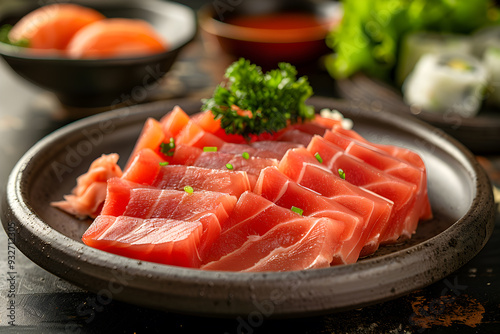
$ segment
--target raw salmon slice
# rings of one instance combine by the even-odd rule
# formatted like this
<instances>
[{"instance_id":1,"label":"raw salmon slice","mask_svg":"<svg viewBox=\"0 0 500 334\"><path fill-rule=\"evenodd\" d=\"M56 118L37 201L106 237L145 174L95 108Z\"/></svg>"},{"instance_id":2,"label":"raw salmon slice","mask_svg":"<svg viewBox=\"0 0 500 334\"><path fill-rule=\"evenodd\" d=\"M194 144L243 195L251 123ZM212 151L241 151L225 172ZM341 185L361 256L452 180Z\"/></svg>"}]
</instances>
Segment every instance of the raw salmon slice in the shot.
<instances>
[{"instance_id":1,"label":"raw salmon slice","mask_svg":"<svg viewBox=\"0 0 500 334\"><path fill-rule=\"evenodd\" d=\"M207 270L234 271L281 271L298 270L329 267L333 259L333 255L338 247L338 241L342 224L336 224L330 219L321 218L319 219L303 218L298 217L294 219L277 225L261 236L254 235L249 237L240 248L216 261L205 264L201 268Z\"/></svg>"},{"instance_id":2,"label":"raw salmon slice","mask_svg":"<svg viewBox=\"0 0 500 334\"><path fill-rule=\"evenodd\" d=\"M106 195L107 180L114 177L122 177L122 170L117 164L119 158L118 154L103 155L91 163L88 171L77 178L75 187L70 195L64 195L64 201L52 202L51 205L78 217L88 217L95 218L101 211Z\"/></svg>"},{"instance_id":3,"label":"raw salmon slice","mask_svg":"<svg viewBox=\"0 0 500 334\"><path fill-rule=\"evenodd\" d=\"M290 210L278 206L259 195L249 192L245 192L239 199L219 238L212 244L205 257L205 263L221 260L224 257L231 256L232 253L241 254L239 250L249 240L256 240L268 232L275 227L288 222L299 222L315 219L302 217ZM332 226L338 236L343 233L344 223L330 219L326 219ZM338 243L332 247L331 253L328 257L334 258L339 248ZM249 254L245 256L251 256L264 257L266 254ZM267 247L278 247L271 242ZM332 242L336 239L332 237Z\"/></svg>"},{"instance_id":4,"label":"raw salmon slice","mask_svg":"<svg viewBox=\"0 0 500 334\"><path fill-rule=\"evenodd\" d=\"M360 258L374 253L378 249L380 242L380 237L389 222L393 205L393 202L385 198L360 187L354 185L336 176L316 159L310 152L303 148L299 148L288 151L279 164L279 170L290 178L290 179L303 186L319 193L324 196L331 198L363 217L373 227L367 238L364 246L360 253Z\"/></svg>"},{"instance_id":5,"label":"raw salmon slice","mask_svg":"<svg viewBox=\"0 0 500 334\"><path fill-rule=\"evenodd\" d=\"M427 208L431 208L427 194L427 183L425 171L418 168L396 157L391 156L385 152L356 141L351 138L347 137L335 132L326 131L324 138L339 147L343 149L345 153L358 158L374 167L384 171L389 174L413 184L417 185L417 195L415 209L411 213L412 217L406 221L414 225L405 226L403 233L406 237L410 237L415 233L419 219L428 215Z\"/></svg>"},{"instance_id":6,"label":"raw salmon slice","mask_svg":"<svg viewBox=\"0 0 500 334\"><path fill-rule=\"evenodd\" d=\"M365 219L333 199L327 198L311 190L301 186L294 182L274 167L270 167L263 170L260 175L255 187L254 192L282 207L290 210L294 207L304 211L302 215L312 217L329 218L344 222L345 226L343 234L338 238L341 242L340 251L332 264L347 264L354 263L358 260L361 250L364 246L369 235L373 227L371 221L365 221Z\"/></svg>"},{"instance_id":7,"label":"raw salmon slice","mask_svg":"<svg viewBox=\"0 0 500 334\"><path fill-rule=\"evenodd\" d=\"M411 212L415 208L417 188L414 184L409 183L386 173L367 164L361 160L347 155L338 147L321 137L315 136L307 148L308 151L314 155L318 153L321 157L325 165L335 174L339 175L339 169L345 173L345 180L357 186L361 186L392 201L394 203L389 225L383 233L381 237L381 243L391 243L397 241L402 234L404 227L414 223L408 223L406 220L411 218Z\"/></svg>"},{"instance_id":8,"label":"raw salmon slice","mask_svg":"<svg viewBox=\"0 0 500 334\"><path fill-rule=\"evenodd\" d=\"M194 268L199 268L203 258L203 254L207 246L212 243L218 236L216 232L219 224L217 218L214 214L206 214L192 221L187 221L163 218L155 218L145 219L123 216L118 217L102 215L98 216L82 237L83 242L90 246L101 250L135 259L171 265Z\"/></svg>"}]
</instances>

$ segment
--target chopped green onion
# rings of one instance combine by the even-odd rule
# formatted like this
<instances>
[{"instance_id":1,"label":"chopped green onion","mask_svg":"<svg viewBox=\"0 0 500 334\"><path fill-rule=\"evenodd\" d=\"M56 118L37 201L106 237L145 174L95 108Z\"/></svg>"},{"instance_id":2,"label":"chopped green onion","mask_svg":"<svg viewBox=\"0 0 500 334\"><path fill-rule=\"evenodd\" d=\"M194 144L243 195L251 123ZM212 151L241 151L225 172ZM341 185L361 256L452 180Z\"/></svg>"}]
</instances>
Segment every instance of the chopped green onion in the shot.
<instances>
[{"instance_id":1,"label":"chopped green onion","mask_svg":"<svg viewBox=\"0 0 500 334\"><path fill-rule=\"evenodd\" d=\"M168 144L166 143L161 143L160 146L160 152L168 156L173 156L175 148L175 141L173 137L171 137Z\"/></svg>"},{"instance_id":2,"label":"chopped green onion","mask_svg":"<svg viewBox=\"0 0 500 334\"><path fill-rule=\"evenodd\" d=\"M203 150L205 152L217 152L217 147L204 147Z\"/></svg>"},{"instance_id":3,"label":"chopped green onion","mask_svg":"<svg viewBox=\"0 0 500 334\"><path fill-rule=\"evenodd\" d=\"M248 152L243 152L242 155L243 158L248 160L250 156Z\"/></svg>"},{"instance_id":4,"label":"chopped green onion","mask_svg":"<svg viewBox=\"0 0 500 334\"><path fill-rule=\"evenodd\" d=\"M170 163L168 162L160 162L159 165L162 166L166 166Z\"/></svg>"},{"instance_id":5,"label":"chopped green onion","mask_svg":"<svg viewBox=\"0 0 500 334\"><path fill-rule=\"evenodd\" d=\"M229 163L227 163L226 166L227 169L232 170L233 170L233 165Z\"/></svg>"},{"instance_id":6,"label":"chopped green onion","mask_svg":"<svg viewBox=\"0 0 500 334\"><path fill-rule=\"evenodd\" d=\"M185 186L184 189L184 191L190 194L193 193L194 190L193 189L191 186Z\"/></svg>"},{"instance_id":7,"label":"chopped green onion","mask_svg":"<svg viewBox=\"0 0 500 334\"><path fill-rule=\"evenodd\" d=\"M293 206L291 207L291 211L292 211L302 216L303 212L303 210L297 207Z\"/></svg>"},{"instance_id":8,"label":"chopped green onion","mask_svg":"<svg viewBox=\"0 0 500 334\"><path fill-rule=\"evenodd\" d=\"M315 157L318 161L319 163L323 163L323 160L318 152L316 152L314 156L315 156Z\"/></svg>"},{"instance_id":9,"label":"chopped green onion","mask_svg":"<svg viewBox=\"0 0 500 334\"><path fill-rule=\"evenodd\" d=\"M339 176L343 179L347 178L346 177L346 176L345 172L341 169L339 167L338 172Z\"/></svg>"}]
</instances>

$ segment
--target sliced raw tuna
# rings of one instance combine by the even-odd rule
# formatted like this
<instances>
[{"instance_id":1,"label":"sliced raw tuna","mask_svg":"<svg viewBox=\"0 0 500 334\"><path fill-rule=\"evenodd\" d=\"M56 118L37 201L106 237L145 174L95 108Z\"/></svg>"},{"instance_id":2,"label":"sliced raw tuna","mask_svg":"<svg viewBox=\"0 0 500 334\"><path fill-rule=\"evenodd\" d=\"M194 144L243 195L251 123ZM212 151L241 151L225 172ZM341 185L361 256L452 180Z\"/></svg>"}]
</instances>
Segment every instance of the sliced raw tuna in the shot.
<instances>
[{"instance_id":1,"label":"sliced raw tuna","mask_svg":"<svg viewBox=\"0 0 500 334\"><path fill-rule=\"evenodd\" d=\"M302 145L306 147L312 139L313 135L303 132L297 129L292 129L285 131L278 139L279 141L292 142Z\"/></svg>"},{"instance_id":2,"label":"sliced raw tuna","mask_svg":"<svg viewBox=\"0 0 500 334\"><path fill-rule=\"evenodd\" d=\"M340 236L341 246L340 251L332 264L346 264L355 263L359 257L360 251L364 246L369 235L373 227L371 221L365 221L364 218L332 199L323 196L294 182L276 168L270 167L263 170L260 175L255 187L254 192L284 208L291 209L294 207L303 210L303 215L311 217L329 218L344 222L345 226L344 233Z\"/></svg>"},{"instance_id":3,"label":"sliced raw tuna","mask_svg":"<svg viewBox=\"0 0 500 334\"><path fill-rule=\"evenodd\" d=\"M278 166L278 160L253 157L246 159L240 154L234 154L218 152L203 152L198 158L193 165L196 166L206 168L228 170L228 166L236 171L243 171L247 173L251 188L253 188L257 178L263 168L270 166Z\"/></svg>"},{"instance_id":4,"label":"sliced raw tuna","mask_svg":"<svg viewBox=\"0 0 500 334\"><path fill-rule=\"evenodd\" d=\"M185 186L191 186L195 191L204 190L225 193L238 197L244 192L250 189L250 184L246 172L240 171L221 170L190 166L174 165L170 165L162 167L152 185L162 189L170 189L183 190Z\"/></svg>"},{"instance_id":5,"label":"sliced raw tuna","mask_svg":"<svg viewBox=\"0 0 500 334\"><path fill-rule=\"evenodd\" d=\"M246 152L250 158L251 157L269 159L281 159L288 149L299 147L303 146L297 143L289 142L267 141L258 141L250 144L243 144L227 143L222 146L219 152L240 155Z\"/></svg>"},{"instance_id":6,"label":"sliced raw tuna","mask_svg":"<svg viewBox=\"0 0 500 334\"><path fill-rule=\"evenodd\" d=\"M77 183L71 194L65 195L63 201L52 202L51 205L78 217L82 218L87 217L95 218L100 212L106 196L107 180L114 177L122 177L122 171L117 164L119 158L118 154L103 155L91 163L88 171L77 178Z\"/></svg>"},{"instance_id":7,"label":"sliced raw tuna","mask_svg":"<svg viewBox=\"0 0 500 334\"><path fill-rule=\"evenodd\" d=\"M145 219L150 218L165 218L181 220L193 220L202 215L209 213L214 213L219 220L220 224L224 223L233 209L237 199L235 196L217 192L201 191L188 192L168 189L161 189L134 184L116 177L108 181L107 195L105 203L102 210L102 215L117 216L125 216L141 218Z\"/></svg>"},{"instance_id":8,"label":"sliced raw tuna","mask_svg":"<svg viewBox=\"0 0 500 334\"><path fill-rule=\"evenodd\" d=\"M310 152L303 148L299 148L288 151L279 164L279 170L286 175L292 180L305 187L317 192L326 197L331 198L360 215L373 227L360 254L360 258L373 253L378 249L380 242L380 237L389 222L393 205L393 202L387 199L365 189L354 185L342 179L335 175L315 158Z\"/></svg>"},{"instance_id":9,"label":"sliced raw tuna","mask_svg":"<svg viewBox=\"0 0 500 334\"><path fill-rule=\"evenodd\" d=\"M156 120L152 118L148 118L145 123L142 130L140 135L128 160L125 170L128 168L138 153L142 150L146 148L150 149L156 153L160 155L160 145L165 141L165 135L163 131L160 123Z\"/></svg>"},{"instance_id":10,"label":"sliced raw tuna","mask_svg":"<svg viewBox=\"0 0 500 334\"><path fill-rule=\"evenodd\" d=\"M356 132L352 130L347 130L337 126L332 129L332 132L351 139L355 143L359 144L378 152L384 152L393 157L409 164L420 170L422 177L422 184L425 185L423 192L425 198L422 211L420 217L423 220L431 219L433 215L431 209L430 203L428 199L427 184L427 173L425 165L423 161L419 155L411 150L401 147L390 145L383 145L370 142L361 136ZM373 160L374 165L378 163Z\"/></svg>"},{"instance_id":11,"label":"sliced raw tuna","mask_svg":"<svg viewBox=\"0 0 500 334\"><path fill-rule=\"evenodd\" d=\"M389 243L396 242L402 234L405 227L416 223L406 221L412 218L411 213L415 208L417 189L415 185L395 177L369 165L359 159L345 154L340 148L321 137L315 135L308 147L308 151L314 155L317 153L321 156L324 164L335 174L339 175L339 169L342 170L345 176L345 180L357 186L361 186L392 201L394 204L390 219L390 223L381 236L381 243Z\"/></svg>"},{"instance_id":12,"label":"sliced raw tuna","mask_svg":"<svg viewBox=\"0 0 500 334\"><path fill-rule=\"evenodd\" d=\"M290 223L289 227L293 228L294 223L313 221L319 221L317 219L302 217L290 210L280 207L260 196L250 192L245 192L238 201L219 238L214 242L206 253L204 269L221 270L231 270L223 265L228 261L242 259L242 251L245 244L252 241L258 242L265 235L275 227ZM297 240L301 240L301 232L293 229L286 232L287 227L279 228L280 233L271 233L274 237L260 245L260 250L268 253L261 253L258 246L244 255L248 259L253 259L248 264L252 266L267 255L275 248L279 248L282 244L287 242L286 238L280 239L285 233L299 234ZM332 247L328 248L329 254L323 256L330 261L338 252L338 238L343 232L345 223L326 218L321 220L329 223L334 232L330 240L324 240L320 242L332 242ZM315 262L318 258L317 252L303 257L303 261Z\"/></svg>"},{"instance_id":13,"label":"sliced raw tuna","mask_svg":"<svg viewBox=\"0 0 500 334\"><path fill-rule=\"evenodd\" d=\"M123 179L137 184L148 185L163 189L170 189L183 190L185 186L189 186L196 190L204 190L221 192L236 196L238 196L245 191L250 189L250 184L247 173L242 171L219 170L181 165L174 165L160 166L161 160L150 149L145 149L138 154L128 170L123 174Z\"/></svg>"},{"instance_id":14,"label":"sliced raw tuna","mask_svg":"<svg viewBox=\"0 0 500 334\"><path fill-rule=\"evenodd\" d=\"M299 270L329 267L333 259L333 255L338 247L342 224L336 224L330 219L320 218L315 219L299 217L275 226L261 236L257 235L250 235L242 246L231 253L224 256L216 261L207 263L200 268L207 270L236 271L252 272L259 271L280 271Z\"/></svg>"},{"instance_id":15,"label":"sliced raw tuna","mask_svg":"<svg viewBox=\"0 0 500 334\"><path fill-rule=\"evenodd\" d=\"M301 147L303 147L303 145L292 142L280 141L256 141L250 145L258 150L269 152L273 152L277 155L275 159L281 159L286 153L290 149ZM257 156L264 157L266 156L261 155Z\"/></svg>"},{"instance_id":16,"label":"sliced raw tuna","mask_svg":"<svg viewBox=\"0 0 500 334\"><path fill-rule=\"evenodd\" d=\"M185 267L198 268L203 260L203 255L207 246L214 242L218 235L217 229L219 224L217 218L214 214L199 216L194 221L189 221L161 218L155 218L145 219L123 216L118 217L102 215L98 216L82 237L83 242L92 247L108 252L140 260Z\"/></svg>"},{"instance_id":17,"label":"sliced raw tuna","mask_svg":"<svg viewBox=\"0 0 500 334\"><path fill-rule=\"evenodd\" d=\"M213 115L211 111L206 111L198 114L196 115L197 116L192 118L193 122L197 124L199 126L205 131L210 133L214 133L221 129L220 125L220 121L219 119L215 120Z\"/></svg>"},{"instance_id":18,"label":"sliced raw tuna","mask_svg":"<svg viewBox=\"0 0 500 334\"><path fill-rule=\"evenodd\" d=\"M220 148L225 142L213 134L205 131L202 128L192 121L189 121L188 123L182 130L178 135L175 140L176 145L183 144L196 147L202 149L205 147L215 147Z\"/></svg>"},{"instance_id":19,"label":"sliced raw tuna","mask_svg":"<svg viewBox=\"0 0 500 334\"><path fill-rule=\"evenodd\" d=\"M407 220L407 222L413 222L415 225L406 226L402 233L409 238L416 231L418 220L422 217L427 217L430 206L429 200L427 194L427 181L425 171L417 167L372 146L354 140L337 132L326 131L324 138L339 147L343 149L345 153L360 159L374 167L384 171L389 174L416 185L417 187L417 195L415 209L411 213L414 217Z\"/></svg>"},{"instance_id":20,"label":"sliced raw tuna","mask_svg":"<svg viewBox=\"0 0 500 334\"><path fill-rule=\"evenodd\" d=\"M182 130L187 125L190 120L189 116L185 113L181 107L175 106L172 111L165 115L160 121L161 127L164 133L165 137L169 138L172 137L176 138Z\"/></svg>"},{"instance_id":21,"label":"sliced raw tuna","mask_svg":"<svg viewBox=\"0 0 500 334\"><path fill-rule=\"evenodd\" d=\"M151 185L156 178L158 174L161 167L160 163L164 162L162 158L149 148L145 148L140 151L136 154L134 158L131 162L129 168L124 172L123 177L126 180L139 184Z\"/></svg>"},{"instance_id":22,"label":"sliced raw tuna","mask_svg":"<svg viewBox=\"0 0 500 334\"><path fill-rule=\"evenodd\" d=\"M192 165L203 151L202 149L195 147L183 144L177 144L174 151L171 161L170 160L171 164L186 165Z\"/></svg>"}]
</instances>

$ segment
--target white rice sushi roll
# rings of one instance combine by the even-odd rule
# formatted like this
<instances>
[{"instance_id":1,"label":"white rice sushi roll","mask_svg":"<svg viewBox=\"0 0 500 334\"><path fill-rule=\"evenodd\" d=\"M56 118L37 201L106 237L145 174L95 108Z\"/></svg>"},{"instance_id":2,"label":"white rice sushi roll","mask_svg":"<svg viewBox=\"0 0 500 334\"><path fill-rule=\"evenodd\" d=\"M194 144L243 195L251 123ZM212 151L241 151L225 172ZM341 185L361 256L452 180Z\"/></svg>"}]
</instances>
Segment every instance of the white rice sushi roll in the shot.
<instances>
[{"instance_id":1,"label":"white rice sushi roll","mask_svg":"<svg viewBox=\"0 0 500 334\"><path fill-rule=\"evenodd\" d=\"M417 107L427 111L439 113L455 113L463 117L471 117L477 114L481 106L485 89L488 83L488 75L486 70L482 63L472 56L455 54L425 54L417 63L414 70L403 85L403 91L405 100L409 105Z\"/></svg>"},{"instance_id":2,"label":"white rice sushi roll","mask_svg":"<svg viewBox=\"0 0 500 334\"><path fill-rule=\"evenodd\" d=\"M489 46L484 53L483 58L483 62L490 76L489 81L488 91L487 98L487 102L491 104L496 106L500 106L500 43L498 44Z\"/></svg>"},{"instance_id":3,"label":"white rice sushi roll","mask_svg":"<svg viewBox=\"0 0 500 334\"><path fill-rule=\"evenodd\" d=\"M409 34L403 39L396 72L396 79L398 84L401 85L414 68L415 64L418 62L422 55L430 53L440 54L445 53L470 54L472 46L469 36L463 35L421 31Z\"/></svg>"}]
</instances>

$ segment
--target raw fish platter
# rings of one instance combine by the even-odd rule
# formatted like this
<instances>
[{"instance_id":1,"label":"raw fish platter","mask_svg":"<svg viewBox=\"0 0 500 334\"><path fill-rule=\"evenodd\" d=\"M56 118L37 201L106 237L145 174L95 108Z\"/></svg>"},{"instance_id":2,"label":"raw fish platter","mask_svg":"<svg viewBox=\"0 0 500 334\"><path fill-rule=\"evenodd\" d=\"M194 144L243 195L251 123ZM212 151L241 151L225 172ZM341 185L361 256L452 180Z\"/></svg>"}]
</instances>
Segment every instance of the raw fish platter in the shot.
<instances>
[{"instance_id":1,"label":"raw fish platter","mask_svg":"<svg viewBox=\"0 0 500 334\"><path fill-rule=\"evenodd\" d=\"M179 106L167 111L161 119L148 118L129 158L114 153L104 154L90 165L87 172L79 177L72 192L52 205L76 217L90 217L94 220L81 238L86 245L122 256L156 263L207 270L248 272L301 270L355 263L358 259L371 255L384 245L398 243L412 237L421 221L433 218L428 196L426 169L422 159L414 152L406 148L369 142L355 131L352 123L337 111L323 110L318 113L304 102L313 93L304 78L297 79L293 68L281 63L279 69L263 74L260 69L241 59L226 71L228 82L218 87L201 112L190 117ZM256 87L255 91L242 93L242 87ZM119 158L127 160L124 169L118 166ZM269 96L277 96L276 105L269 103ZM286 111L280 113L281 105Z\"/></svg>"}]
</instances>

